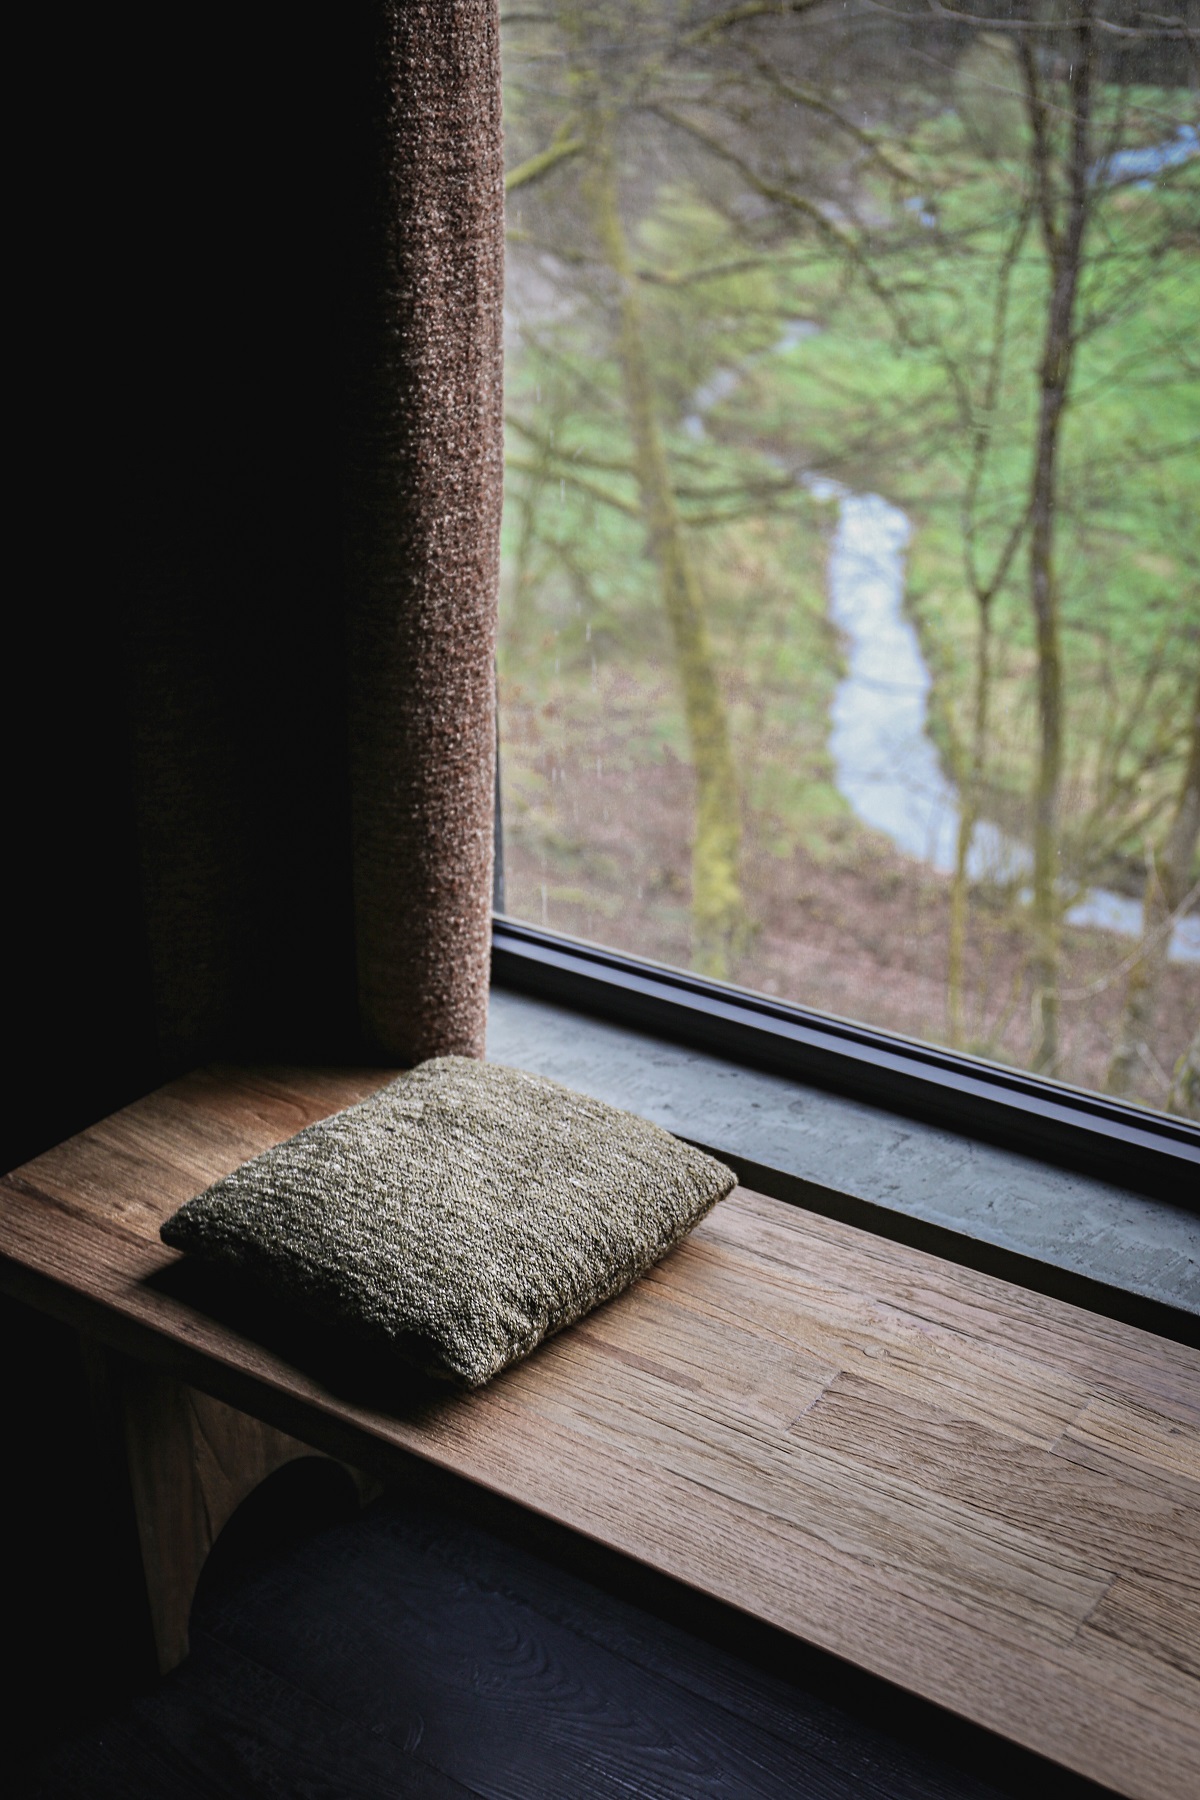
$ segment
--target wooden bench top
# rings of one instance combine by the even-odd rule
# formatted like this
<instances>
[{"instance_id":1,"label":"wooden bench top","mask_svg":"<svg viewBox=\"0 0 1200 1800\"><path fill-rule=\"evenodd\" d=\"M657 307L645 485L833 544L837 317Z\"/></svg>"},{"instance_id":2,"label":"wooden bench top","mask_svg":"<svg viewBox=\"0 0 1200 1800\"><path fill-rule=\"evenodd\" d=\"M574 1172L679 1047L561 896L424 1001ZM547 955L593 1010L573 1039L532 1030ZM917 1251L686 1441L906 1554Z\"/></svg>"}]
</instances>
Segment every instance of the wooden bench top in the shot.
<instances>
[{"instance_id":1,"label":"wooden bench top","mask_svg":"<svg viewBox=\"0 0 1200 1800\"><path fill-rule=\"evenodd\" d=\"M156 1236L167 1212L251 1155L380 1086L382 1072L207 1069L167 1086L0 1181L0 1277L6 1290L328 1452L398 1475L417 1458L544 1515L1132 1796L1188 1798L1200 1793L1200 1353L740 1188L643 1281L477 1393L387 1410L356 1404L266 1346L212 1319L161 1282L176 1258Z\"/></svg>"}]
</instances>

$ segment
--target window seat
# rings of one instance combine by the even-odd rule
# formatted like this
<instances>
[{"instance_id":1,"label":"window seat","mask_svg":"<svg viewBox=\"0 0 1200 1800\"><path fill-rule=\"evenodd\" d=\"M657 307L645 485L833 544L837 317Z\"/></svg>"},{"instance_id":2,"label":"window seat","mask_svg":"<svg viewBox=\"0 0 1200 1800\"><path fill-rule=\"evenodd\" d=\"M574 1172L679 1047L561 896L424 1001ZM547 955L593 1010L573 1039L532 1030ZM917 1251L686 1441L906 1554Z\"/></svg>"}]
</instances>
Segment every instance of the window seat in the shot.
<instances>
[{"instance_id":1,"label":"window seat","mask_svg":"<svg viewBox=\"0 0 1200 1800\"><path fill-rule=\"evenodd\" d=\"M126 1428L151 1591L172 1573L162 1547L179 1525L181 1482L205 1482L210 1536L254 1480L306 1445L389 1481L443 1475L499 1495L1133 1797L1190 1796L1200 1783L1200 1354L1185 1346L741 1188L639 1285L476 1394L387 1409L349 1397L265 1342L207 1314L172 1277L178 1261L156 1236L165 1213L248 1156L380 1085L381 1072L206 1069L168 1086L19 1169L0 1184L0 1278L6 1291L70 1323L128 1372ZM216 1472L194 1454L181 1471L179 1421L186 1413Z\"/></svg>"}]
</instances>

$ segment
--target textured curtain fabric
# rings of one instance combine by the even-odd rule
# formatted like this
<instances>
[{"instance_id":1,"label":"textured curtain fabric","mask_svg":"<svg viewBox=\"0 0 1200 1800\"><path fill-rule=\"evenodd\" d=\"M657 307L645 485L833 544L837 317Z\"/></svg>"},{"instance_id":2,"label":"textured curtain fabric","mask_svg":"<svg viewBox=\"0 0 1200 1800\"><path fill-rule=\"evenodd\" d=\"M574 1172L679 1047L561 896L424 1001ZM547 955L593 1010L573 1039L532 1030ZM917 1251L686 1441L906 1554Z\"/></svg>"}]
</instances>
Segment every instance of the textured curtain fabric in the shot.
<instances>
[{"instance_id":1,"label":"textured curtain fabric","mask_svg":"<svg viewBox=\"0 0 1200 1800\"><path fill-rule=\"evenodd\" d=\"M195 179L219 270L235 263L239 285L212 281L204 316L220 320L219 353L187 400L198 427L155 510L170 552L152 560L132 656L148 925L162 1030L181 1049L255 1029L300 1056L357 1035L359 1050L405 1065L434 1054L483 1055L489 966L495 765L494 654L502 463L503 162L497 0L372 0L289 54L297 66L242 82L235 144L224 143L224 199L212 197L210 135L202 141ZM148 436L175 435L169 420Z\"/></svg>"},{"instance_id":2,"label":"textured curtain fabric","mask_svg":"<svg viewBox=\"0 0 1200 1800\"><path fill-rule=\"evenodd\" d=\"M496 0L397 0L381 9L373 135L376 152L360 316L354 320L351 449L349 460L350 714L356 937L361 1015L373 1043L400 1062L435 1053L483 1054L489 962L495 768L494 655L502 469L503 156L500 112L499 33Z\"/></svg>"},{"instance_id":3,"label":"textured curtain fabric","mask_svg":"<svg viewBox=\"0 0 1200 1800\"><path fill-rule=\"evenodd\" d=\"M172 248L155 330L172 338L172 290L188 292L186 319L199 362L179 375L184 405L171 416L154 393L145 440L174 446L162 469L149 473L150 508L130 655L146 920L160 1036L180 1060L211 1053L267 1052L295 1057L367 1053L403 1065L440 1053L483 1054L489 964L495 750L494 651L500 503L503 183L497 0L375 0L285 49L264 36L261 67L234 81L231 134L185 132L177 154L191 175L186 228L164 226Z\"/></svg>"}]
</instances>

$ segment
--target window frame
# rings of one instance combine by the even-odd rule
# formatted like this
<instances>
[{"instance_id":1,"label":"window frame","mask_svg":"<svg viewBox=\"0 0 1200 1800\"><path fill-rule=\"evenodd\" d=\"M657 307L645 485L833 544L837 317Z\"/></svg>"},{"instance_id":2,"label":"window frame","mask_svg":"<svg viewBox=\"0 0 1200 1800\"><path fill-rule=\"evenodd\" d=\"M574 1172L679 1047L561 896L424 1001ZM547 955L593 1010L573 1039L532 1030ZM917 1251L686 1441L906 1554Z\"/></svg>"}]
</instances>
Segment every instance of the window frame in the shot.
<instances>
[{"instance_id":1,"label":"window frame","mask_svg":"<svg viewBox=\"0 0 1200 1800\"><path fill-rule=\"evenodd\" d=\"M1126 1186L1144 1194L1200 1210L1200 1126L1046 1078L876 1029L530 925L497 910L493 915L492 978L494 983L811 1085Z\"/></svg>"}]
</instances>

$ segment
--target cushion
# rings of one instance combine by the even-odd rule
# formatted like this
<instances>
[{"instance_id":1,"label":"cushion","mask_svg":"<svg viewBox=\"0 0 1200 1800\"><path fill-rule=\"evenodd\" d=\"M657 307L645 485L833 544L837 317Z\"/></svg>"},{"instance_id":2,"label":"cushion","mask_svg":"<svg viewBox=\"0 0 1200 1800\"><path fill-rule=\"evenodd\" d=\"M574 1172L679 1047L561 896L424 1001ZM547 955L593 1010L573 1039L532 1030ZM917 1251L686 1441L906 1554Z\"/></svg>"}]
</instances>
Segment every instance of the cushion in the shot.
<instances>
[{"instance_id":1,"label":"cushion","mask_svg":"<svg viewBox=\"0 0 1200 1800\"><path fill-rule=\"evenodd\" d=\"M550 1335L623 1289L664 1254L736 1183L732 1171L653 1124L533 1074L458 1056L427 1061L368 1098L262 1153L187 1203L160 1228L166 1244L227 1266L323 1323L344 1327L363 1343L469 1387L480 1385Z\"/></svg>"}]
</instances>

